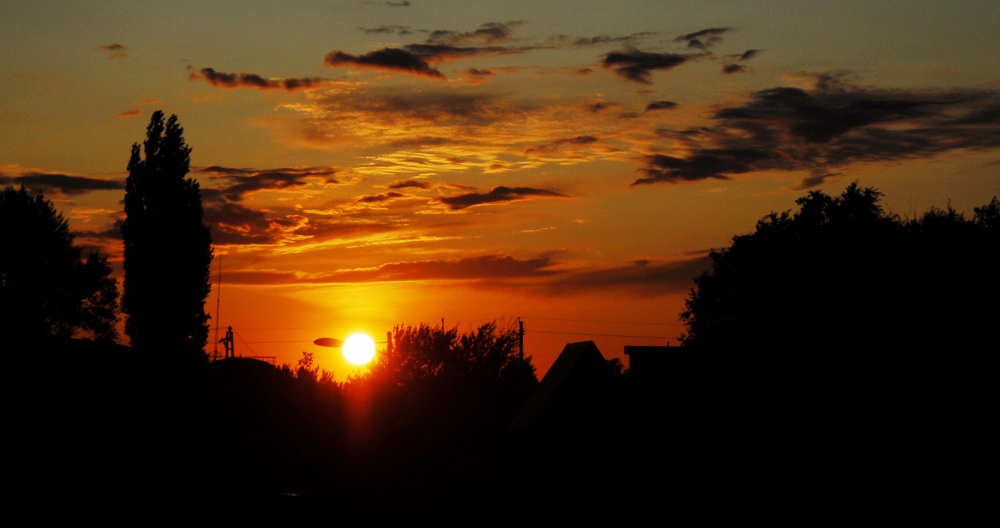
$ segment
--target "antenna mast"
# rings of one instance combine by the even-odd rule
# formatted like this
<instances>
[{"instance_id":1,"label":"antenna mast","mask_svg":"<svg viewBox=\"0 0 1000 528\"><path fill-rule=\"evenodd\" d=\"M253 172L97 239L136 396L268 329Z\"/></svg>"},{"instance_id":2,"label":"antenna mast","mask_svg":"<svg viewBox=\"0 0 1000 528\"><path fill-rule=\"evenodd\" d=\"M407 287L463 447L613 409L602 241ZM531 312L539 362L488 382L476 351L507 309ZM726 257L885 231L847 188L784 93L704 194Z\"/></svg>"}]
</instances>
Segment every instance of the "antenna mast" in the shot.
<instances>
[{"instance_id":1,"label":"antenna mast","mask_svg":"<svg viewBox=\"0 0 1000 528\"><path fill-rule=\"evenodd\" d=\"M215 334L214 343L213 360L217 358L218 354L219 332L219 326L220 322L219 317L221 298L222 270L222 256L220 253L219 258L218 274L217 295L217 306L215 315L216 319Z\"/></svg>"}]
</instances>

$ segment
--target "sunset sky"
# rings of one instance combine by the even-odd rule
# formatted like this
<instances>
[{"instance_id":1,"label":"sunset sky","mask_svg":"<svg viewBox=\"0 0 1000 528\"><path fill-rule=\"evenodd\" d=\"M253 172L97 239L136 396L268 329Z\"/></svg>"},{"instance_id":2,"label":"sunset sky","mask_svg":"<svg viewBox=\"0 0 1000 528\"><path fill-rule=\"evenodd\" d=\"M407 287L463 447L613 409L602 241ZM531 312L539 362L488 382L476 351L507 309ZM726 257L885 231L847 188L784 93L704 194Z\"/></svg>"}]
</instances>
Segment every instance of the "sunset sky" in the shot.
<instances>
[{"instance_id":1,"label":"sunset sky","mask_svg":"<svg viewBox=\"0 0 1000 528\"><path fill-rule=\"evenodd\" d=\"M292 365L307 350L340 381L354 370L332 350L313 346L311 340L365 331L380 341L394 325L428 323L466 331L487 321L525 321L527 353L543 375L566 342L593 339L607 357L622 357L623 345L677 344L683 302L711 247L719 250L769 212L795 209L794 200L812 189L838 195L853 180L884 191L887 210L907 218L947 204L967 214L1000 193L1000 1L685 2L653 1L468 2L419 0L361 1L259 2L0 2L0 183L43 191L70 222L80 245L109 253L120 276L122 202L130 145L141 141L154 110L177 115L192 151L190 176L198 180L217 255L224 255L220 324L235 327L237 353L270 356ZM214 327L217 287L205 304Z\"/></svg>"}]
</instances>

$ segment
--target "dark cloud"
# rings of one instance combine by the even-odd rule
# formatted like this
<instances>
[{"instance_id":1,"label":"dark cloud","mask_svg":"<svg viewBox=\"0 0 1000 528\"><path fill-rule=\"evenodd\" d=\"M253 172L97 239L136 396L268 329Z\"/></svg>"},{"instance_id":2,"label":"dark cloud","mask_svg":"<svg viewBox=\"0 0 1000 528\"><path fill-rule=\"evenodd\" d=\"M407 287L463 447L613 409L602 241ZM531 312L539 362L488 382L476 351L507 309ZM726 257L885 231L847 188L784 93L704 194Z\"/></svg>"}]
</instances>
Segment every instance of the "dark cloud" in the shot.
<instances>
[{"instance_id":1,"label":"dark cloud","mask_svg":"<svg viewBox=\"0 0 1000 528\"><path fill-rule=\"evenodd\" d=\"M232 168L216 166L194 167L193 171L212 175L216 179L228 184L213 190L219 192L221 197L229 201L236 202L240 201L245 194L263 191L280 190L303 186L309 184L309 180L317 180L325 184L335 184L340 183L334 178L337 168L325 167L280 168L263 170L244 168ZM202 189L204 195L207 189Z\"/></svg>"},{"instance_id":2,"label":"dark cloud","mask_svg":"<svg viewBox=\"0 0 1000 528\"><path fill-rule=\"evenodd\" d=\"M492 71L485 69L470 68L466 71L469 75L478 76L491 76L495 74Z\"/></svg>"},{"instance_id":3,"label":"dark cloud","mask_svg":"<svg viewBox=\"0 0 1000 528\"><path fill-rule=\"evenodd\" d=\"M743 73L747 71L744 66L737 64L733 63L724 65L722 69L722 73L726 74Z\"/></svg>"},{"instance_id":4,"label":"dark cloud","mask_svg":"<svg viewBox=\"0 0 1000 528\"><path fill-rule=\"evenodd\" d=\"M391 33L399 35L407 35L413 33L409 26L399 25L383 25L375 28L369 28L359 27L358 29L367 34L386 34Z\"/></svg>"},{"instance_id":5,"label":"dark cloud","mask_svg":"<svg viewBox=\"0 0 1000 528\"><path fill-rule=\"evenodd\" d=\"M407 197L407 195L398 192L390 191L390 192L373 195L367 195L359 197L354 203L361 204L367 204L391 201L395 199Z\"/></svg>"},{"instance_id":6,"label":"dark cloud","mask_svg":"<svg viewBox=\"0 0 1000 528\"><path fill-rule=\"evenodd\" d=\"M607 53L602 63L603 68L612 68L616 74L628 80L644 84L651 84L650 77L650 72L654 70L669 70L700 55L684 55L668 53L654 53L644 52L634 49L627 49L623 51Z\"/></svg>"},{"instance_id":7,"label":"dark cloud","mask_svg":"<svg viewBox=\"0 0 1000 528\"><path fill-rule=\"evenodd\" d=\"M670 110L675 108L679 105L675 102L671 101L662 100L660 101L654 101L649 103L645 109L645 111L664 110Z\"/></svg>"},{"instance_id":8,"label":"dark cloud","mask_svg":"<svg viewBox=\"0 0 1000 528\"><path fill-rule=\"evenodd\" d=\"M429 61L447 61L478 57L490 57L523 53L537 49L533 46L514 47L494 46L479 46L463 47L451 45L426 43L428 44L411 44L404 46L404 50L422 59Z\"/></svg>"},{"instance_id":9,"label":"dark cloud","mask_svg":"<svg viewBox=\"0 0 1000 528\"><path fill-rule=\"evenodd\" d=\"M211 68L202 68L199 73L189 73L189 80L195 81L203 79L212 86L226 88L252 88L264 90L274 90L281 89L292 91L320 87L325 79L317 78L302 78L266 79L259 75L251 73L230 73L218 72Z\"/></svg>"},{"instance_id":10,"label":"dark cloud","mask_svg":"<svg viewBox=\"0 0 1000 528\"><path fill-rule=\"evenodd\" d=\"M746 61L750 59L755 57L763 51L758 49L751 49L746 51L742 54L740 56L737 60L741 62Z\"/></svg>"},{"instance_id":11,"label":"dark cloud","mask_svg":"<svg viewBox=\"0 0 1000 528\"><path fill-rule=\"evenodd\" d=\"M555 191L522 187L512 187L499 186L487 192L471 192L457 195L437 197L435 201L443 204L453 211L481 205L506 203L534 198L564 198L569 196Z\"/></svg>"},{"instance_id":12,"label":"dark cloud","mask_svg":"<svg viewBox=\"0 0 1000 528\"><path fill-rule=\"evenodd\" d=\"M1000 148L1000 92L984 90L887 90L854 85L837 76L819 75L813 88L777 87L752 93L743 105L720 108L713 116L714 126L675 131L661 130L657 134L685 145L686 154L681 156L653 155L646 159L647 165L639 170L645 175L632 185L712 179L727 179L733 175L762 171L810 171L800 186L806 188L821 183L839 168L850 164L930 157L943 152L966 149Z\"/></svg>"},{"instance_id":13,"label":"dark cloud","mask_svg":"<svg viewBox=\"0 0 1000 528\"><path fill-rule=\"evenodd\" d=\"M125 186L124 181L118 180L107 180L82 176L69 175L60 173L28 172L23 174L13 175L0 173L0 185L22 185L31 190L49 193L57 193L72 196L81 195L93 191L116 190L124 190Z\"/></svg>"},{"instance_id":14,"label":"dark cloud","mask_svg":"<svg viewBox=\"0 0 1000 528\"><path fill-rule=\"evenodd\" d=\"M409 188L422 189L428 189L433 186L430 182L419 180L404 180L391 183L386 187L390 189L405 189Z\"/></svg>"},{"instance_id":15,"label":"dark cloud","mask_svg":"<svg viewBox=\"0 0 1000 528\"><path fill-rule=\"evenodd\" d=\"M396 48L385 48L357 56L340 51L332 51L325 57L325 62L328 66L335 67L353 66L366 69L395 71L434 78L444 78L440 71L430 66L426 60L409 51Z\"/></svg>"},{"instance_id":16,"label":"dark cloud","mask_svg":"<svg viewBox=\"0 0 1000 528\"><path fill-rule=\"evenodd\" d=\"M399 1L387 1L383 4L390 7L407 7L411 5L411 2L408 0L401 0Z\"/></svg>"},{"instance_id":17,"label":"dark cloud","mask_svg":"<svg viewBox=\"0 0 1000 528\"><path fill-rule=\"evenodd\" d=\"M687 42L687 48L706 49L722 41L722 35L732 29L724 26L723 28L710 28L683 35L673 40L676 42Z\"/></svg>"},{"instance_id":18,"label":"dark cloud","mask_svg":"<svg viewBox=\"0 0 1000 528\"><path fill-rule=\"evenodd\" d=\"M653 33L647 32L639 32L624 36L616 36L600 35L593 37L581 37L573 40L572 45L575 47L588 47L606 44L628 44L637 40L653 35Z\"/></svg>"},{"instance_id":19,"label":"dark cloud","mask_svg":"<svg viewBox=\"0 0 1000 528\"><path fill-rule=\"evenodd\" d=\"M612 102L595 102L597 103L588 104L587 106L588 110L592 112L597 113L606 109L609 108L620 106L618 103Z\"/></svg>"},{"instance_id":20,"label":"dark cloud","mask_svg":"<svg viewBox=\"0 0 1000 528\"><path fill-rule=\"evenodd\" d=\"M118 43L111 43L113 44L102 45L97 48L103 51L109 52L109 59L120 59L128 57L126 52L130 49L125 46Z\"/></svg>"},{"instance_id":21,"label":"dark cloud","mask_svg":"<svg viewBox=\"0 0 1000 528\"><path fill-rule=\"evenodd\" d=\"M459 32L447 30L436 30L431 32L427 40L427 44L443 44L448 45L463 44L471 42L482 42L486 44L505 41L509 39L513 29L523 24L523 21L512 21L505 23L498 23L492 22L483 24L475 30L470 32Z\"/></svg>"}]
</instances>

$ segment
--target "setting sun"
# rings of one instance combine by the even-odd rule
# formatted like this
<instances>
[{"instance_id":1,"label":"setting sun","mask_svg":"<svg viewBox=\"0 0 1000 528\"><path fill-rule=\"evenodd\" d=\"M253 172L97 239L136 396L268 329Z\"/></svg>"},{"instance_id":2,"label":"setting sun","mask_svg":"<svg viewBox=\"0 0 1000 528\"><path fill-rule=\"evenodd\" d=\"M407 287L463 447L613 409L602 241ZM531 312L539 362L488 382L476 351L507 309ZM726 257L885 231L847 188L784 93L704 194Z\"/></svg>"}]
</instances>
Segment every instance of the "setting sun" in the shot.
<instances>
[{"instance_id":1,"label":"setting sun","mask_svg":"<svg viewBox=\"0 0 1000 528\"><path fill-rule=\"evenodd\" d=\"M366 334L361 333L357 333L348 337L343 344L342 350L344 358L349 362L355 365L363 365L368 363L374 358L376 346L374 340Z\"/></svg>"}]
</instances>

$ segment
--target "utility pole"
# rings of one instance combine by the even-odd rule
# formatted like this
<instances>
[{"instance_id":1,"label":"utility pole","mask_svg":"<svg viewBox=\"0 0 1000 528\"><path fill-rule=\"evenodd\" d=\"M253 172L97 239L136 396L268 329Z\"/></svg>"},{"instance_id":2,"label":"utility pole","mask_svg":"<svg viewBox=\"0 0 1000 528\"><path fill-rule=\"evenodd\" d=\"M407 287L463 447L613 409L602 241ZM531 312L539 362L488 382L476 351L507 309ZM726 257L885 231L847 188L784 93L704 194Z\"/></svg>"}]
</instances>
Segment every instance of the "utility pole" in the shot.
<instances>
[{"instance_id":1,"label":"utility pole","mask_svg":"<svg viewBox=\"0 0 1000 528\"><path fill-rule=\"evenodd\" d=\"M518 317L519 329L519 351L520 359L523 363L524 357L524 324L522 320Z\"/></svg>"}]
</instances>

